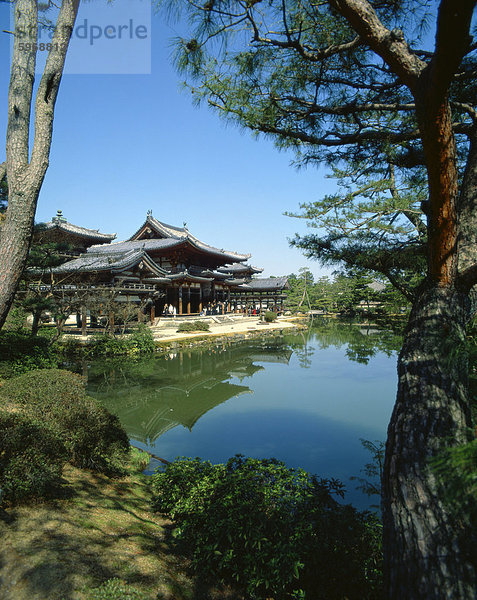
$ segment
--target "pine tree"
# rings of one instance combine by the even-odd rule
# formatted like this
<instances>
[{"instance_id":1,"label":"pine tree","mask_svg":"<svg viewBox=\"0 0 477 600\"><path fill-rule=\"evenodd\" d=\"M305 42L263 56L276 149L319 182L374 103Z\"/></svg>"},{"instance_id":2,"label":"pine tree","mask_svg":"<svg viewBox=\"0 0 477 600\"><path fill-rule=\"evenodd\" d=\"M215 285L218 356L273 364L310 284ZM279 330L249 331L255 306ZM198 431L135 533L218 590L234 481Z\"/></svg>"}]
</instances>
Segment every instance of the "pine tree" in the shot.
<instances>
[{"instance_id":1,"label":"pine tree","mask_svg":"<svg viewBox=\"0 0 477 600\"><path fill-rule=\"evenodd\" d=\"M470 34L475 0L439 0L437 14L427 11L429 3L355 0L272 0L266 2L243 0L179 1L173 7L189 6L188 17L197 26L186 39L178 39L177 65L198 80L193 97L217 109L223 117L274 139L279 147L296 149L298 164L329 163L342 170L337 174L350 192L304 208L306 218L317 227L325 218L325 234L302 244L310 256L342 260L356 266L381 272L414 303L397 367L399 378L396 404L389 428L383 479L383 509L386 591L388 599L474 599L477 571L469 549L475 546L475 533L465 512L457 515L450 511L429 468L429 461L449 445L464 445L472 434L466 364L450 359L454 349L464 343L466 327L474 311L472 287L477 283L477 175L476 46ZM437 34L431 49L420 43L419 35L432 20Z\"/></svg>"}]
</instances>

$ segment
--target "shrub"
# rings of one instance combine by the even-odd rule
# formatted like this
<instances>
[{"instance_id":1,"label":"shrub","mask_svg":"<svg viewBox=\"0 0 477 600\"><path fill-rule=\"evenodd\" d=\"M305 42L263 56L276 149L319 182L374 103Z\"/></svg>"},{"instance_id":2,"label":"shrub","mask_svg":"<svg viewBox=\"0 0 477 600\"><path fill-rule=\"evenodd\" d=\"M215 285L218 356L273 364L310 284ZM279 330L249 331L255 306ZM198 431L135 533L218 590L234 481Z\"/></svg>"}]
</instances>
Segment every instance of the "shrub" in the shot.
<instances>
[{"instance_id":1,"label":"shrub","mask_svg":"<svg viewBox=\"0 0 477 600\"><path fill-rule=\"evenodd\" d=\"M277 314L274 312L270 311L266 311L264 315L264 318L265 322L269 323L274 322L277 318Z\"/></svg>"},{"instance_id":2,"label":"shrub","mask_svg":"<svg viewBox=\"0 0 477 600\"><path fill-rule=\"evenodd\" d=\"M154 339L151 331L146 325L140 324L130 335L122 337L117 337L109 334L97 334L92 338L84 352L85 356L112 356L148 354L154 352L155 348Z\"/></svg>"},{"instance_id":3,"label":"shrub","mask_svg":"<svg viewBox=\"0 0 477 600\"><path fill-rule=\"evenodd\" d=\"M100 587L89 590L86 597L89 600L150 600L150 596L147 595L116 578L107 581L100 586Z\"/></svg>"},{"instance_id":4,"label":"shrub","mask_svg":"<svg viewBox=\"0 0 477 600\"><path fill-rule=\"evenodd\" d=\"M192 566L199 574L240 586L252 598L299 598L332 600L345 598L361 600L380 597L380 569L379 524L374 516L356 511L353 507L341 505L332 497L332 493L341 493L341 484L334 480L319 479L301 470L290 469L276 459L260 460L236 456L225 464L215 465L195 459L179 459L152 477L155 508L168 514L175 520L177 540L191 550Z\"/></svg>"},{"instance_id":5,"label":"shrub","mask_svg":"<svg viewBox=\"0 0 477 600\"><path fill-rule=\"evenodd\" d=\"M0 389L0 398L30 417L40 419L55 431L64 442L70 462L79 467L108 472L117 469L117 457L129 450L128 437L117 417L108 412L98 401L86 395L83 378L66 370L47 369L38 371L33 371L7 381Z\"/></svg>"},{"instance_id":6,"label":"shrub","mask_svg":"<svg viewBox=\"0 0 477 600\"><path fill-rule=\"evenodd\" d=\"M62 468L67 459L66 449L58 434L44 423L29 416L2 410L0 414L0 485L5 499L13 502L23 500L31 496L43 497L49 495L59 487Z\"/></svg>"},{"instance_id":7,"label":"shrub","mask_svg":"<svg viewBox=\"0 0 477 600\"><path fill-rule=\"evenodd\" d=\"M18 306L12 306L8 314L4 325L4 329L8 331L21 331L25 327L27 319L28 314L26 310L21 306L17 305Z\"/></svg>"},{"instance_id":8,"label":"shrub","mask_svg":"<svg viewBox=\"0 0 477 600\"><path fill-rule=\"evenodd\" d=\"M139 353L144 354L153 353L155 350L155 345L153 335L150 329L147 325L143 324L139 324L129 337L128 340L133 350L136 349Z\"/></svg>"},{"instance_id":9,"label":"shrub","mask_svg":"<svg viewBox=\"0 0 477 600\"><path fill-rule=\"evenodd\" d=\"M28 371L38 369L50 368L58 366L58 355L56 347L50 343L50 340L44 336L32 336L29 334L18 332L3 331L0 335L0 376L6 378L16 376Z\"/></svg>"},{"instance_id":10,"label":"shrub","mask_svg":"<svg viewBox=\"0 0 477 600\"><path fill-rule=\"evenodd\" d=\"M202 321L195 321L193 322L186 322L180 323L177 332L184 332L205 331L209 331L209 323Z\"/></svg>"}]
</instances>

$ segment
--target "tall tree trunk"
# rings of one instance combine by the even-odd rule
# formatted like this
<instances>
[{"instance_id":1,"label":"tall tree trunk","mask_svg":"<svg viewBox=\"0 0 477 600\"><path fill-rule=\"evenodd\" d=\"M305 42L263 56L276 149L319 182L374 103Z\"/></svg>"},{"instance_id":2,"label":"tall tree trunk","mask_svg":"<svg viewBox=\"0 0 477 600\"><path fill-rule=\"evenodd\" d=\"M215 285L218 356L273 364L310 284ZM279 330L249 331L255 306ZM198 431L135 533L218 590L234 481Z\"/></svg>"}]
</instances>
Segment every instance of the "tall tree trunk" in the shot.
<instances>
[{"instance_id":1,"label":"tall tree trunk","mask_svg":"<svg viewBox=\"0 0 477 600\"><path fill-rule=\"evenodd\" d=\"M389 427L384 470L383 506L386 588L388 600L474 600L476 591L476 564L473 560L470 541L474 535L466 514L457 514L440 499L437 482L430 465L430 459L449 446L463 444L469 440L471 422L467 381L467 364L464 345L466 325L471 314L468 294L445 287L429 286L421 292L412 310L398 364L399 377L397 399Z\"/></svg>"},{"instance_id":2,"label":"tall tree trunk","mask_svg":"<svg viewBox=\"0 0 477 600\"><path fill-rule=\"evenodd\" d=\"M0 275L0 328L4 324L25 265L31 240L37 201L48 165L53 126L54 110L65 62L67 50L78 10L79 0L62 0L51 44L35 99L35 132L30 156L30 134L31 110L35 77L36 50L26 51L25 47L34 47L37 41L38 17L37 0L15 0L15 27L8 104L8 118L6 148L6 173L8 184L8 207L5 221L0 232L0 255L2 259L2 269ZM3 164L0 171L3 178Z\"/></svg>"},{"instance_id":3,"label":"tall tree trunk","mask_svg":"<svg viewBox=\"0 0 477 600\"><path fill-rule=\"evenodd\" d=\"M18 284L24 269L30 245L39 190L39 189L23 189L21 193L10 193L7 217L1 230L0 247L0 253L2 257L2 268L0 272L0 326L7 315L14 298Z\"/></svg>"}]
</instances>

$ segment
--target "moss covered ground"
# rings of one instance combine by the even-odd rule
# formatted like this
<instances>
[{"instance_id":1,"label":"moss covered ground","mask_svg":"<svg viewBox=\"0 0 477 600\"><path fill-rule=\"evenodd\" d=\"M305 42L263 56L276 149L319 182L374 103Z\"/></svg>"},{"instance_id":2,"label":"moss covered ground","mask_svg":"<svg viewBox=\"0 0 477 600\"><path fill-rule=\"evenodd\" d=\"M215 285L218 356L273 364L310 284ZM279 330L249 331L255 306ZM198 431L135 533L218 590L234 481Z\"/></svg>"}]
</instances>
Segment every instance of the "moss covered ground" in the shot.
<instances>
[{"instance_id":1,"label":"moss covered ground","mask_svg":"<svg viewBox=\"0 0 477 600\"><path fill-rule=\"evenodd\" d=\"M92 590L110 579L118 578L152 599L186 600L238 598L231 591L212 589L190 577L187 572L187 560L174 552L171 536L171 523L151 510L149 479L140 472L145 455L134 450L127 466L127 475L113 479L106 476L68 466L64 469L64 493L61 498L45 502L20 506L0 511L0 599L5 600L83 600L95 597Z\"/></svg>"}]
</instances>

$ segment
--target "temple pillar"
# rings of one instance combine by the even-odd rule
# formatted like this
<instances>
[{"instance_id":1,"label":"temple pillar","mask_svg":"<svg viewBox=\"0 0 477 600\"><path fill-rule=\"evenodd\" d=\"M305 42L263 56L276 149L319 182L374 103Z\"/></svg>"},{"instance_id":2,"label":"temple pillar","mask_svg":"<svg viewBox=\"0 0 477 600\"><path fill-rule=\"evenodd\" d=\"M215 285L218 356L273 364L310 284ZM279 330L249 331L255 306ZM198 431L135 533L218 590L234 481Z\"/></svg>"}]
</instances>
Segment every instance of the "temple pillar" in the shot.
<instances>
[{"instance_id":1,"label":"temple pillar","mask_svg":"<svg viewBox=\"0 0 477 600\"><path fill-rule=\"evenodd\" d=\"M183 314L182 311L183 290L182 286L181 285L178 289L178 314L181 315Z\"/></svg>"},{"instance_id":2,"label":"temple pillar","mask_svg":"<svg viewBox=\"0 0 477 600\"><path fill-rule=\"evenodd\" d=\"M199 304L198 309L200 314L202 311L202 295L203 297L202 285L200 285L199 290Z\"/></svg>"},{"instance_id":3,"label":"temple pillar","mask_svg":"<svg viewBox=\"0 0 477 600\"><path fill-rule=\"evenodd\" d=\"M231 307L231 295L230 288L228 288L227 293L227 304L228 312L232 312Z\"/></svg>"},{"instance_id":4,"label":"temple pillar","mask_svg":"<svg viewBox=\"0 0 477 600\"><path fill-rule=\"evenodd\" d=\"M82 330L81 335L86 337L87 333L87 316L86 307L82 305L81 310L81 328Z\"/></svg>"},{"instance_id":5,"label":"temple pillar","mask_svg":"<svg viewBox=\"0 0 477 600\"><path fill-rule=\"evenodd\" d=\"M152 325L154 325L155 319L155 302L153 301L150 308L150 320Z\"/></svg>"},{"instance_id":6,"label":"temple pillar","mask_svg":"<svg viewBox=\"0 0 477 600\"><path fill-rule=\"evenodd\" d=\"M190 315L191 313L191 288L190 283L187 287L187 314Z\"/></svg>"}]
</instances>

